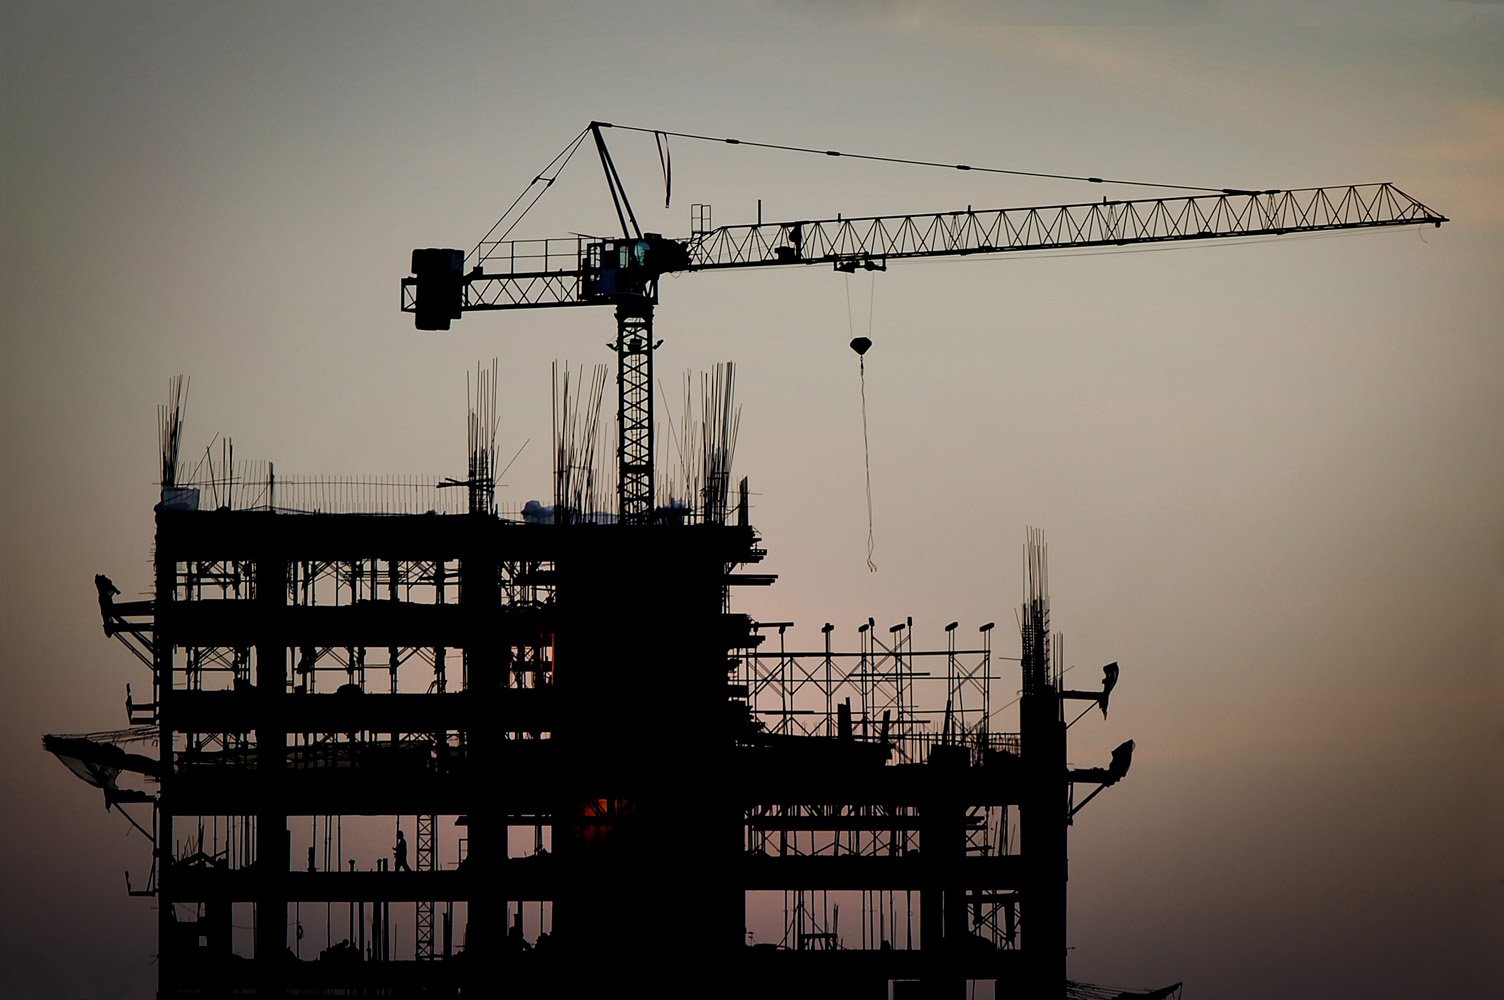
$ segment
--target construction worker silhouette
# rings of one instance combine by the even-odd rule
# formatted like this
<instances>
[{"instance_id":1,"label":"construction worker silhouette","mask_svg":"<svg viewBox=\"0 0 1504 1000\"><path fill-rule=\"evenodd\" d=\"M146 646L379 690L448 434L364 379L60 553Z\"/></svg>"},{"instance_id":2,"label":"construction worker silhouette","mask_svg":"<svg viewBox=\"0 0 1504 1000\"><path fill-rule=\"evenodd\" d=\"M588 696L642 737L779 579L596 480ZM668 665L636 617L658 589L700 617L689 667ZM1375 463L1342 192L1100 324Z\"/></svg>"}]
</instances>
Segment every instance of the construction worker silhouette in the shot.
<instances>
[{"instance_id":1,"label":"construction worker silhouette","mask_svg":"<svg viewBox=\"0 0 1504 1000\"><path fill-rule=\"evenodd\" d=\"M408 861L408 848L403 832L399 829L396 834L396 841L394 847L394 871L411 871Z\"/></svg>"}]
</instances>

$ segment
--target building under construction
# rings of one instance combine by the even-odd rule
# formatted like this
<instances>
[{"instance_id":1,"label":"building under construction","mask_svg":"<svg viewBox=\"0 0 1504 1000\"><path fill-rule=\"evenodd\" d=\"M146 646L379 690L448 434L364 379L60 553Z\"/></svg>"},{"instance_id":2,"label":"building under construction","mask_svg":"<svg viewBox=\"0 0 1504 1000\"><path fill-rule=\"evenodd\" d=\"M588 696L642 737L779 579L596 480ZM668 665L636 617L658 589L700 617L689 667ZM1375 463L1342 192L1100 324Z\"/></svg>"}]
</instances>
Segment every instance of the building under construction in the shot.
<instances>
[{"instance_id":1,"label":"building under construction","mask_svg":"<svg viewBox=\"0 0 1504 1000\"><path fill-rule=\"evenodd\" d=\"M616 316L615 506L596 470L605 369L581 388L555 373L554 498L507 515L495 506L495 371L479 373L470 411L467 477L448 481L295 479L224 460L204 473L181 470L182 386L163 410L161 490L150 597L126 602L106 576L96 578L105 633L121 640L150 668L150 700L127 698L128 730L46 738L46 745L151 840L151 874L135 893L157 899L160 996L307 995L555 996L615 989L669 996L952 997L987 982L1000 997L1131 997L1066 979L1067 831L1077 810L1129 770L1131 740L1093 769L1068 766L1066 722L1107 706L1119 669L1108 663L1099 690L1067 691L1049 615L1043 540L1029 536L1017 658L994 652L993 624L952 624L924 639L909 621L820 628L820 643L790 649L792 622L760 622L736 611L737 588L771 584L746 498L729 474L736 422L729 367L705 379L698 421L680 420L680 477L654 478L654 311L664 275L828 266L839 272L884 271L890 262L1444 224L1446 218L1388 183L1288 190L1173 186L1170 196L1000 209L764 222L717 226L707 204L694 204L685 238L641 231L603 132L653 136L670 196L668 140L744 148L741 140L591 122L543 169L473 250L415 249L400 301L421 330L444 330L469 311L608 306ZM598 154L622 236L513 241L508 235L588 140ZM931 169L974 170L965 164L858 157ZM837 151L755 142L797 156L845 156Z\"/></svg>"},{"instance_id":2,"label":"building under construction","mask_svg":"<svg viewBox=\"0 0 1504 1000\"><path fill-rule=\"evenodd\" d=\"M686 481L695 502L660 505L652 517L623 524L591 512L592 487L574 471L594 429L604 377L557 423L555 502L503 517L494 503L494 385L483 371L470 422L470 474L447 492L409 480L358 483L290 479L228 462L194 478L178 468L182 390L163 411L163 472L150 599L124 601L108 577L96 578L104 628L150 666L151 699L128 695L129 730L47 738L45 744L151 840L151 873L130 891L157 900L159 996L298 995L557 996L631 983L663 996L964 997L968 983L995 982L998 996L1066 996L1067 828L1087 798L1124 777L1133 745L1124 743L1101 768L1070 769L1066 757L1067 700L1105 713L1118 665L1107 666L1100 690L1065 691L1052 645L1042 539L1029 536L1019 656L995 652L993 624L951 625L922 640L910 621L822 629L811 648L791 648L792 622L758 622L735 610L738 588L768 585L744 481L730 489L730 372L708 383L703 461ZM1017 692L1017 726L1000 723ZM445 498L463 498L463 509L439 514Z\"/></svg>"}]
</instances>

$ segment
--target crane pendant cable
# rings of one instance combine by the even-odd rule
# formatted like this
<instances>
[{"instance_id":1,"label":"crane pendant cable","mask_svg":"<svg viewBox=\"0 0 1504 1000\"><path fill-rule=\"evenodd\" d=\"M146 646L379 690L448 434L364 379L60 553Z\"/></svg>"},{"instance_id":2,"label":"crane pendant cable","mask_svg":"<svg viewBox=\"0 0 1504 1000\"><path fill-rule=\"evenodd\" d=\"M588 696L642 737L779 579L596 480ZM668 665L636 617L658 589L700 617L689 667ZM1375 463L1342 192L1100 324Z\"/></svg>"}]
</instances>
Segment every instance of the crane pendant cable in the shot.
<instances>
[{"instance_id":1,"label":"crane pendant cable","mask_svg":"<svg viewBox=\"0 0 1504 1000\"><path fill-rule=\"evenodd\" d=\"M877 572L877 567L873 559L875 547L872 494L870 467L870 453L865 386L865 354L872 344L869 336L856 336L850 342L850 347L858 354L861 391L861 404L868 522L867 565L869 572ZM849 285L848 279L847 287L848 324L851 325L851 309ZM869 335L871 331L872 313L871 303L869 298Z\"/></svg>"},{"instance_id":2,"label":"crane pendant cable","mask_svg":"<svg viewBox=\"0 0 1504 1000\"><path fill-rule=\"evenodd\" d=\"M654 135L657 146L660 164L664 176L665 190L665 209L669 208L671 203L671 183L672 179L671 162L671 155L668 145L668 137L664 132L655 131Z\"/></svg>"}]
</instances>

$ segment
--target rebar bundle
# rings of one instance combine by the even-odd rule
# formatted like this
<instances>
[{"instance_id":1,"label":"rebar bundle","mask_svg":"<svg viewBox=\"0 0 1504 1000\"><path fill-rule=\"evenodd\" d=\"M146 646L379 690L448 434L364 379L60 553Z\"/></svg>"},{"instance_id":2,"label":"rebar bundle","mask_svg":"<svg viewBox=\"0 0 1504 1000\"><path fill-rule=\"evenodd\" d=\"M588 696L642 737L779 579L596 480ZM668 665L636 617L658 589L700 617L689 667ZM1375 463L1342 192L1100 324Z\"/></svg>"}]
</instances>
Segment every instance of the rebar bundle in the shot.
<instances>
[{"instance_id":1,"label":"rebar bundle","mask_svg":"<svg viewBox=\"0 0 1504 1000\"><path fill-rule=\"evenodd\" d=\"M702 516L707 523L725 524L729 501L731 468L739 426L740 410L734 403L734 363L726 362L714 366L710 372L702 375L701 424L701 468L703 472Z\"/></svg>"},{"instance_id":2,"label":"rebar bundle","mask_svg":"<svg viewBox=\"0 0 1504 1000\"><path fill-rule=\"evenodd\" d=\"M473 395L471 384L467 377L467 435L469 512L474 513L494 513L496 462L498 360L493 358L489 372L477 365Z\"/></svg>"},{"instance_id":3,"label":"rebar bundle","mask_svg":"<svg viewBox=\"0 0 1504 1000\"><path fill-rule=\"evenodd\" d=\"M553 369L554 523L597 519L605 510L606 498L614 487L603 481L596 466L602 431L600 417L607 380L607 365L593 366L583 395L573 384L569 365L555 362Z\"/></svg>"},{"instance_id":4,"label":"rebar bundle","mask_svg":"<svg viewBox=\"0 0 1504 1000\"><path fill-rule=\"evenodd\" d=\"M715 364L709 372L685 373L681 424L676 435L670 418L670 439L674 445L676 466L673 473L665 477L666 492L658 498L659 507L684 505L686 514L705 523L725 524L730 506L731 472L739 428L740 408L735 401L735 365L731 362Z\"/></svg>"},{"instance_id":5,"label":"rebar bundle","mask_svg":"<svg viewBox=\"0 0 1504 1000\"><path fill-rule=\"evenodd\" d=\"M1024 601L1020 623L1022 639L1023 678L1025 691L1036 690L1049 682L1051 659L1048 584L1047 548L1042 530L1029 528L1024 549Z\"/></svg>"},{"instance_id":6,"label":"rebar bundle","mask_svg":"<svg viewBox=\"0 0 1504 1000\"><path fill-rule=\"evenodd\" d=\"M165 490L176 486L177 472L185 413L188 382L183 375L175 375L169 381L169 402L158 406L158 427L160 451L160 487Z\"/></svg>"}]
</instances>

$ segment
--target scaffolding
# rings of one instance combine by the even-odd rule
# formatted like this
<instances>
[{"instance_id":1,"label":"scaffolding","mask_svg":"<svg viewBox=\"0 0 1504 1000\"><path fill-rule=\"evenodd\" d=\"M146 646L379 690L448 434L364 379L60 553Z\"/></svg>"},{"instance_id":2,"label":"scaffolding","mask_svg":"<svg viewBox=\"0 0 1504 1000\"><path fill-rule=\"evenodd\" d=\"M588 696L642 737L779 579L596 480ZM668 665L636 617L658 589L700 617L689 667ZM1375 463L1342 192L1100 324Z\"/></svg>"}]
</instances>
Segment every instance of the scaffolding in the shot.
<instances>
[{"instance_id":1,"label":"scaffolding","mask_svg":"<svg viewBox=\"0 0 1504 1000\"><path fill-rule=\"evenodd\" d=\"M108 577L96 579L104 628L151 668L151 701L128 700L129 731L47 739L47 746L152 840L152 874L136 893L157 898L159 996L290 995L560 995L587 969L667 995L962 997L978 981L1027 997L1065 996L1065 849L1076 784L1109 787L1126 773L1131 744L1104 769L1066 765L1064 700L1107 704L1117 664L1099 691L1065 691L1049 621L1043 537L1028 536L1020 656L995 651L993 623L920 628L912 621L821 627L819 644L800 644L793 621L756 621L732 609L737 588L769 585L743 479L735 503L728 498L730 405L693 481L707 497L698 516L508 518L494 507L495 445L481 377L470 428L471 458L462 513L365 513L197 503L207 487L165 460L150 599L124 602ZM707 963L723 977L710 985L695 976ZM169 415L163 442L181 434Z\"/></svg>"}]
</instances>

